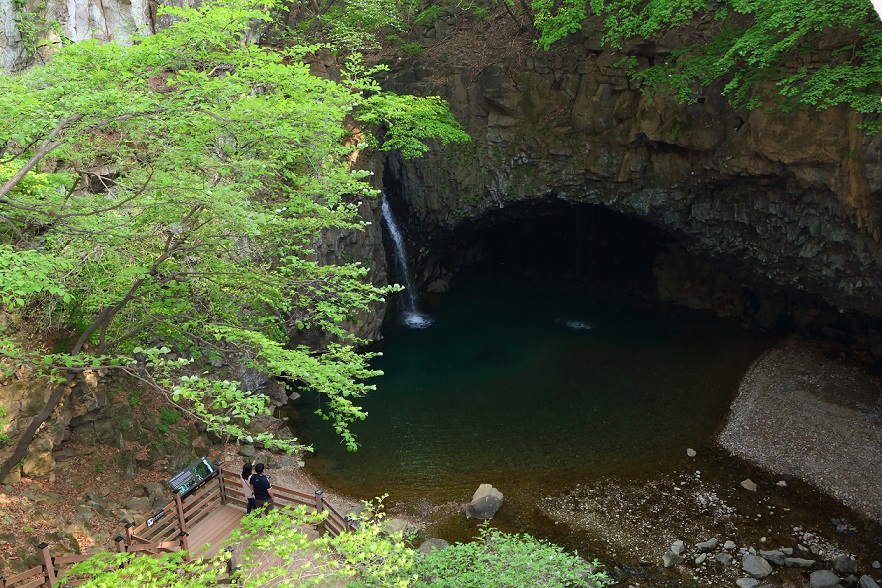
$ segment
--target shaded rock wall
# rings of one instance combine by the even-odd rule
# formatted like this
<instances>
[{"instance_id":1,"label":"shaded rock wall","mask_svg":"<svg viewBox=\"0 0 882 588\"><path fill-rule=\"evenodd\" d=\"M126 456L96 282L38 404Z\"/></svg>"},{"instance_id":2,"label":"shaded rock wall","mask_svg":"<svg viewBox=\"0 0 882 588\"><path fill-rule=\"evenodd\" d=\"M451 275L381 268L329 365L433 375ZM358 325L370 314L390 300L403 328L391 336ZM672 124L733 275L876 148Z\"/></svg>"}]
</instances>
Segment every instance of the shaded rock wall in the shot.
<instances>
[{"instance_id":1,"label":"shaded rock wall","mask_svg":"<svg viewBox=\"0 0 882 588\"><path fill-rule=\"evenodd\" d=\"M845 108L787 114L734 110L716 87L704 92L697 103L685 107L661 96L640 94L618 63L623 55L602 48L592 27L557 52L539 54L529 49L470 56L470 65L459 65L464 57L443 49L458 42L455 36L417 59L398 62L386 84L389 89L418 94L441 94L476 141L469 146L440 149L423 160L405 161L391 157L388 176L409 210L411 238L421 243L424 259L435 244L464 222L483 219L488 211L520 202L558 199L598 204L664 228L693 254L724 265L733 278L753 287L787 288L820 296L834 306L882 317L882 258L880 254L878 205L882 197L882 152L879 141L856 130L857 115ZM632 49L643 60L662 58L663 52L651 46Z\"/></svg>"},{"instance_id":2,"label":"shaded rock wall","mask_svg":"<svg viewBox=\"0 0 882 588\"><path fill-rule=\"evenodd\" d=\"M41 476L51 473L56 465L52 452L58 450L69 434L67 425L91 418L106 404L94 393L98 383L98 372L87 372L70 387L53 413L38 431L30 446L30 452L23 461L20 468L15 468L10 474L8 479L0 483L15 483L21 474L28 476ZM0 459L4 459L13 452L15 444L34 416L44 407L54 387L44 378L37 378L23 368L8 376L0 375L0 405L9 413L4 418L5 422L1 432L10 438L10 442L0 447Z\"/></svg>"}]
</instances>

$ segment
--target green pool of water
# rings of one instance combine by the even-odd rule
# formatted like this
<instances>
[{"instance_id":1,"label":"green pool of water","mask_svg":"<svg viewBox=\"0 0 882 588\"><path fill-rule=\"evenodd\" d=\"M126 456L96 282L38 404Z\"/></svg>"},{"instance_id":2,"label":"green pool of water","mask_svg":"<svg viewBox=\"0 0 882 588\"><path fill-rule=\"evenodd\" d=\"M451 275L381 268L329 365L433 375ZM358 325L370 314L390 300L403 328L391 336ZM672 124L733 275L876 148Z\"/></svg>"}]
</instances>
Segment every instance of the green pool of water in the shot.
<instances>
[{"instance_id":1,"label":"green pool of water","mask_svg":"<svg viewBox=\"0 0 882 588\"><path fill-rule=\"evenodd\" d=\"M480 267L456 278L452 288L438 303L425 309L433 323L425 329L390 326L378 348L383 354L374 364L386 374L376 380L377 390L362 401L370 416L353 427L361 446L357 453L347 453L327 424L309 415L315 407L307 402L300 412L307 417L297 425L301 438L316 448L306 465L321 482L341 493L365 499L388 493L391 504L420 504L424 507L467 501L480 483L492 483L506 494L509 519L529 512L537 496L555 494L565 487L606 473L655 469L708 441L721 423L745 369L769 343L769 339L704 314L658 312L653 304L633 303L630 297L593 284L550 286Z\"/></svg>"}]
</instances>

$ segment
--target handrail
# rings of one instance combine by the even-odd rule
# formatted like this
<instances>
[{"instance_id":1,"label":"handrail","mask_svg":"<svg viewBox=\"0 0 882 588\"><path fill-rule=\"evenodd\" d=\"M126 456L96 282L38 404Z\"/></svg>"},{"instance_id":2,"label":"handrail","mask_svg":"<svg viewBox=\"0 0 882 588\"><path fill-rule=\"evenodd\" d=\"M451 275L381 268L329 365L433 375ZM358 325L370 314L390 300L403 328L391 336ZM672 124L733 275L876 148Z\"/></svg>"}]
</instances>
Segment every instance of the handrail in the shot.
<instances>
[{"instance_id":1,"label":"handrail","mask_svg":"<svg viewBox=\"0 0 882 588\"><path fill-rule=\"evenodd\" d=\"M115 537L115 548L117 552L155 555L159 552L168 552L176 550L189 551L187 525L196 523L209 516L218 505L229 503L245 506L246 502L239 484L229 483L239 480L239 474L220 467L218 473L203 486L183 499L176 493L175 500L162 507L163 517L149 527L146 521L136 526L126 524L125 534ZM335 535L352 530L350 517L342 515L337 508L327 501L322 490L317 490L311 494L276 484L273 488L276 501L280 506L291 505L305 505L320 513L327 512L327 516L317 527L320 532ZM56 586L60 571L57 566L65 566L85 561L89 555L71 555L56 557L50 556L48 544L43 543L39 546L42 565L24 571L9 578L0 577L0 588L34 588L47 585L51 588ZM82 580L66 580L65 585L77 586ZM235 563L230 563L229 575L235 571ZM25 585L12 586L28 580L32 580Z\"/></svg>"},{"instance_id":2,"label":"handrail","mask_svg":"<svg viewBox=\"0 0 882 588\"><path fill-rule=\"evenodd\" d=\"M296 505L305 505L320 513L328 510L328 515L318 527L320 532L328 532L334 536L351 529L346 517L339 512L336 508L325 500L323 490L317 490L312 495L277 484L273 484L273 490L276 504L283 506L291 504ZM244 495L235 484L225 484L223 488L224 500L244 504ZM232 481L238 480L240 476L237 472L222 468L218 477Z\"/></svg>"},{"instance_id":3,"label":"handrail","mask_svg":"<svg viewBox=\"0 0 882 588\"><path fill-rule=\"evenodd\" d=\"M44 575L44 570L42 566L37 566L5 579L0 578L0 587L4 588L9 587L13 584L38 576Z\"/></svg>"},{"instance_id":4,"label":"handrail","mask_svg":"<svg viewBox=\"0 0 882 588\"><path fill-rule=\"evenodd\" d=\"M208 484L199 489L200 490L191 494L186 497L186 502L184 506L184 511L186 512L188 508L206 496L216 492L220 492L220 486L216 483L214 484Z\"/></svg>"}]
</instances>

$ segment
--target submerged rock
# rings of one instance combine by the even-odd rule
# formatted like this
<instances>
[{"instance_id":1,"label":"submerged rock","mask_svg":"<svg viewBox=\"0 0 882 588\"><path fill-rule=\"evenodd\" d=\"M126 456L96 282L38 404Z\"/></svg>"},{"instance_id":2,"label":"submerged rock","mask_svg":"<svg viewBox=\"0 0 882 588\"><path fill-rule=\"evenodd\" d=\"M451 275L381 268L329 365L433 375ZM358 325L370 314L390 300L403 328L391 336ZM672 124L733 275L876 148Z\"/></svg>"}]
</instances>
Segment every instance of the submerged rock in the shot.
<instances>
[{"instance_id":1,"label":"submerged rock","mask_svg":"<svg viewBox=\"0 0 882 588\"><path fill-rule=\"evenodd\" d=\"M406 534L413 530L414 530L414 525L405 519L393 518L385 521L383 525L382 530L385 534L390 535L400 532Z\"/></svg>"},{"instance_id":2,"label":"submerged rock","mask_svg":"<svg viewBox=\"0 0 882 588\"><path fill-rule=\"evenodd\" d=\"M420 545L418 549L419 553L426 555L427 554L434 550L444 549L450 545L448 541L438 538L429 538Z\"/></svg>"}]
</instances>

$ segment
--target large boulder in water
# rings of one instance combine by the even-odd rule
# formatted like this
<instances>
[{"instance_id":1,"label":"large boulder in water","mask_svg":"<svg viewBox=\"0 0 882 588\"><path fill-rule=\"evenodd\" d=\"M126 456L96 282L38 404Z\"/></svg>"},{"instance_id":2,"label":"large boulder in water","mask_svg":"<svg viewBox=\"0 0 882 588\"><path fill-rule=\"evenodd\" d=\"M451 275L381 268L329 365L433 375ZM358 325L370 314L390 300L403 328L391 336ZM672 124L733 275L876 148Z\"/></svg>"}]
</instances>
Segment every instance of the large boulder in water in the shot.
<instances>
[{"instance_id":1,"label":"large boulder in water","mask_svg":"<svg viewBox=\"0 0 882 588\"><path fill-rule=\"evenodd\" d=\"M466 517L486 520L492 518L498 510L503 502L504 496L501 492L489 484L481 484L474 494L472 499L466 509Z\"/></svg>"}]
</instances>

